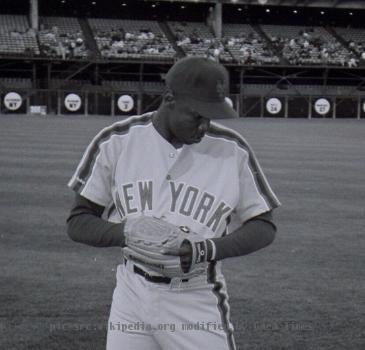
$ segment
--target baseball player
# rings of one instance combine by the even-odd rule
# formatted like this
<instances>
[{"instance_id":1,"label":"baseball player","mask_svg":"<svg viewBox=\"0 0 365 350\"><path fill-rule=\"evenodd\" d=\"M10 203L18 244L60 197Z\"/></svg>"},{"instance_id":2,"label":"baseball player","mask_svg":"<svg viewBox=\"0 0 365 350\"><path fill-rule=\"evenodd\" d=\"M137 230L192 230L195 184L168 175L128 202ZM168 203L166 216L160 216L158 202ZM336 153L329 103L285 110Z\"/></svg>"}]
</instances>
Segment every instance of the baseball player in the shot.
<instances>
[{"instance_id":1,"label":"baseball player","mask_svg":"<svg viewBox=\"0 0 365 350\"><path fill-rule=\"evenodd\" d=\"M226 285L221 270L221 261L226 258L245 255L267 246L274 240L276 229L271 211L281 205L270 187L250 146L238 133L217 123L213 119L238 117L226 100L229 83L227 69L212 60L189 56L176 62L166 75L166 87L161 104L157 111L131 117L103 129L90 143L68 185L76 192L76 199L68 219L68 235L75 241L98 247L122 246L122 260L117 270L117 281L113 296L108 325L106 349L151 350L235 349Z\"/></svg>"}]
</instances>

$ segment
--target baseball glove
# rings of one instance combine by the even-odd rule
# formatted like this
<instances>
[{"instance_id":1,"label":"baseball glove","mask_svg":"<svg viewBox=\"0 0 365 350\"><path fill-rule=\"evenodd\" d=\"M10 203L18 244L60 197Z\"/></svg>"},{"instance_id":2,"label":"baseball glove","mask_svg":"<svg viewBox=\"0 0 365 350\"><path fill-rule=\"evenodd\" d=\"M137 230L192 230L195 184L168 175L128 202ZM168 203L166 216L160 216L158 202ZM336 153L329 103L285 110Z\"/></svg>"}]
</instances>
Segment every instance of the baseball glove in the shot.
<instances>
[{"instance_id":1,"label":"baseball glove","mask_svg":"<svg viewBox=\"0 0 365 350\"><path fill-rule=\"evenodd\" d=\"M124 229L126 247L123 248L124 257L128 259L141 264L155 271L164 276L172 278L176 277L185 278L190 278L204 273L207 267L208 243L201 235L191 232L185 227L180 228L161 219L142 215L137 217L127 218L125 222ZM188 260L183 254L182 251L189 252Z\"/></svg>"}]
</instances>

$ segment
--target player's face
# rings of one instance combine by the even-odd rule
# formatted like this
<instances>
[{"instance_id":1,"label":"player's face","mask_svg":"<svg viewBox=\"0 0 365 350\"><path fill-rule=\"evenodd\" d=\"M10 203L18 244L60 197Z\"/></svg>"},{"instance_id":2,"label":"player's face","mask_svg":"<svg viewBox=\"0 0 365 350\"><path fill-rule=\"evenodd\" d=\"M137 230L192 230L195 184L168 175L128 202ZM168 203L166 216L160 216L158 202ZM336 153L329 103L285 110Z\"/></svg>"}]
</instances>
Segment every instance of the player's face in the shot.
<instances>
[{"instance_id":1,"label":"player's face","mask_svg":"<svg viewBox=\"0 0 365 350\"><path fill-rule=\"evenodd\" d=\"M180 103L176 103L170 119L170 131L173 137L176 141L180 143L187 144L199 143L202 139L209 127L210 123L210 119L202 116L197 112L192 109L188 106Z\"/></svg>"}]
</instances>

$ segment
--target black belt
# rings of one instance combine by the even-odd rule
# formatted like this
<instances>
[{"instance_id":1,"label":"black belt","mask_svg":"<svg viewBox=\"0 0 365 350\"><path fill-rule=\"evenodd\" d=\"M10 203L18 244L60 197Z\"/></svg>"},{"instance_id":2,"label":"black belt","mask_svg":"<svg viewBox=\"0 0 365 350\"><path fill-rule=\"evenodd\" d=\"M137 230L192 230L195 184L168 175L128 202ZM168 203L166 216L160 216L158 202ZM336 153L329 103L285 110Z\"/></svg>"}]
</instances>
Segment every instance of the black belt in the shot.
<instances>
[{"instance_id":1,"label":"black belt","mask_svg":"<svg viewBox=\"0 0 365 350\"><path fill-rule=\"evenodd\" d=\"M137 266L135 265L133 265L133 269L134 273L138 274L145 278L148 281L154 283L159 283L170 284L172 280L171 278L162 276L155 276L148 274L148 273ZM188 279L181 279L182 282L186 282L190 280ZM125 264L127 262L126 258L125 260Z\"/></svg>"},{"instance_id":2,"label":"black belt","mask_svg":"<svg viewBox=\"0 0 365 350\"><path fill-rule=\"evenodd\" d=\"M171 278L160 276L154 276L150 275L145 271L138 267L139 266L134 265L133 267L133 271L137 274L138 274L144 277L147 281L155 283L163 283L168 284L171 282Z\"/></svg>"}]
</instances>

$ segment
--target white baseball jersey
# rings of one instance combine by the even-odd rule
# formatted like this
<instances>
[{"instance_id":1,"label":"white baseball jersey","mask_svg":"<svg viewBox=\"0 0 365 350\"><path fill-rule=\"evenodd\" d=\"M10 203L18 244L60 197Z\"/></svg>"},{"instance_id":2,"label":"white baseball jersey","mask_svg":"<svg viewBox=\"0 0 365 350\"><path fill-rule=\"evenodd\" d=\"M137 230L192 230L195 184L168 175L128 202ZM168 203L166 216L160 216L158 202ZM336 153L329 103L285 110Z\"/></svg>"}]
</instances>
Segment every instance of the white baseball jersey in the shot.
<instances>
[{"instance_id":1,"label":"white baseball jersey","mask_svg":"<svg viewBox=\"0 0 365 350\"><path fill-rule=\"evenodd\" d=\"M181 149L177 150L157 132L152 123L152 112L141 116L135 116L116 123L102 130L93 140L88 147L74 175L69 183L70 187L89 200L105 207L104 218L112 222L120 222L124 216L143 214L163 219L178 226L185 226L207 238L220 237L225 231L228 217L234 213L240 222L244 222L255 216L279 206L279 202L270 187L253 152L243 137L234 131L212 121L209 130L199 144L183 145Z\"/></svg>"},{"instance_id":2,"label":"white baseball jersey","mask_svg":"<svg viewBox=\"0 0 365 350\"><path fill-rule=\"evenodd\" d=\"M152 112L141 116L135 116L116 123L102 130L90 143L75 173L68 184L72 189L91 201L107 208L103 216L110 222L120 222L123 217L142 214L162 218L177 226L186 226L207 238L219 237L225 232L228 217L233 214L242 222L276 207L280 204L268 183L253 152L243 137L236 132L217 123L213 122L200 143L189 145L183 145L181 149L177 150L157 132L152 123Z\"/></svg>"}]
</instances>

